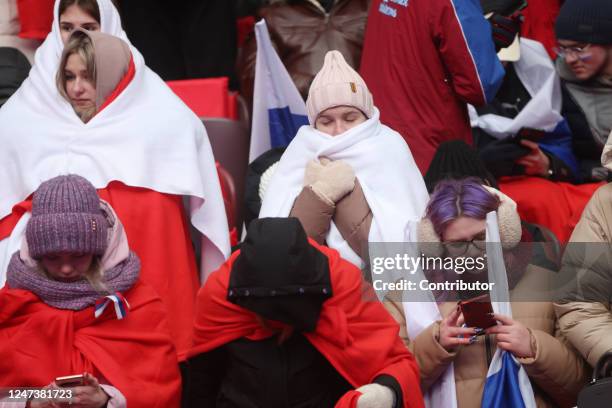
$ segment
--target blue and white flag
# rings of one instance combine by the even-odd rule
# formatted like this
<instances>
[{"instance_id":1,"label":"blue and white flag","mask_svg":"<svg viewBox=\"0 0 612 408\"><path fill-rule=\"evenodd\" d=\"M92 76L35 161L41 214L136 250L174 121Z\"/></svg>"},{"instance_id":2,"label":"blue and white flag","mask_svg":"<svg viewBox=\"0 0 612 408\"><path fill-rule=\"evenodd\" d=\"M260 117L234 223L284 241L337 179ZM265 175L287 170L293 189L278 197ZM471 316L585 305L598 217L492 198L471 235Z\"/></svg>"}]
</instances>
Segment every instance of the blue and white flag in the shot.
<instances>
[{"instance_id":1,"label":"blue and white flag","mask_svg":"<svg viewBox=\"0 0 612 408\"><path fill-rule=\"evenodd\" d=\"M255 25L257 51L255 73L253 107L253 116L249 158L249 163L271 148L288 145L302 125L308 125L307 113L305 103L282 62L272 45L265 21L263 19Z\"/></svg>"},{"instance_id":2,"label":"blue and white flag","mask_svg":"<svg viewBox=\"0 0 612 408\"><path fill-rule=\"evenodd\" d=\"M489 113L479 116L475 108L469 105L469 113L472 128L477 127L483 130L489 135L497 139L504 139L515 136L524 128L543 130L546 134L538 143L542 150L558 157L569 167L575 177L579 177L578 163L572 149L572 134L567 122L561 114L562 104L562 94L559 76L544 46L537 41L521 38L520 43L521 59L513 63L517 76L531 97L529 101L520 112L515 105L517 116L513 118Z\"/></svg>"},{"instance_id":3,"label":"blue and white flag","mask_svg":"<svg viewBox=\"0 0 612 408\"><path fill-rule=\"evenodd\" d=\"M481 408L536 408L535 398L531 384L525 370L515 357L509 352L503 350L498 347L489 367L482 397ZM509 290L500 237L498 221L496 212L489 212L486 218L486 247L489 281L495 283L490 290L491 299L494 312L508 316L513 316L509 299Z\"/></svg>"}]
</instances>

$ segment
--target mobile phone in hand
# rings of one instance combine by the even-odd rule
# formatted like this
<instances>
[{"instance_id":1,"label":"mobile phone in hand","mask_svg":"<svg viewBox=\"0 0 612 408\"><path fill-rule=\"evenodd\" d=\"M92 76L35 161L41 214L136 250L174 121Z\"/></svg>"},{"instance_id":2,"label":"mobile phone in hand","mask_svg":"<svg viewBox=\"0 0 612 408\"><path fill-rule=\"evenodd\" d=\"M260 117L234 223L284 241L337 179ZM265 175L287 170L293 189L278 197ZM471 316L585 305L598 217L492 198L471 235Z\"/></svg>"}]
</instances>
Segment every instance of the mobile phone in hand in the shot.
<instances>
[{"instance_id":1,"label":"mobile phone in hand","mask_svg":"<svg viewBox=\"0 0 612 408\"><path fill-rule=\"evenodd\" d=\"M484 329L494 326L498 323L496 321L492 316L493 311L489 294L485 294L471 299L460 301L459 305L462 311L464 317L465 323L468 327L474 327Z\"/></svg>"},{"instance_id":2,"label":"mobile phone in hand","mask_svg":"<svg viewBox=\"0 0 612 408\"><path fill-rule=\"evenodd\" d=\"M55 379L55 383L60 387L67 388L85 385L85 379L83 374L79 374L77 375L73 375L58 377Z\"/></svg>"}]
</instances>

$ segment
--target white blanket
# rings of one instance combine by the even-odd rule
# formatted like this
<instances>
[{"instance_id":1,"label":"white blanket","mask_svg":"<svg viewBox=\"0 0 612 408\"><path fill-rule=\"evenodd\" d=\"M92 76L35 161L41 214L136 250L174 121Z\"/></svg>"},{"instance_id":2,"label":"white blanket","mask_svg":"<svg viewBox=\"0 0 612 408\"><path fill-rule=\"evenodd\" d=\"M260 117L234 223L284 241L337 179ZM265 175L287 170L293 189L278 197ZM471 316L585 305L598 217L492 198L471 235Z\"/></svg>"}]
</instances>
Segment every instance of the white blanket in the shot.
<instances>
[{"instance_id":1,"label":"white blanket","mask_svg":"<svg viewBox=\"0 0 612 408\"><path fill-rule=\"evenodd\" d=\"M218 178L211 147L205 130L201 122L145 63L141 54L131 45L136 72L134 78L127 87L111 104L85 124L77 117L69 103L60 96L55 84L55 77L63 47L59 29L57 0L55 6L52 30L36 53L34 66L25 82L0 110L0 219L11 213L12 206L25 199L45 180L61 174L74 173L84 176L98 188L102 188L116 179L130 186L144 187L163 193L192 196L191 222L203 235L203 276L220 265L230 252L228 227ZM129 42L121 26L119 15L110 0L98 0L101 17L101 30ZM5 263L0 258L0 286L4 283ZM11 251L5 246L0 245L0 257ZM19 239L12 237L11 242L16 243Z\"/></svg>"},{"instance_id":2,"label":"white blanket","mask_svg":"<svg viewBox=\"0 0 612 408\"><path fill-rule=\"evenodd\" d=\"M550 57L542 44L536 41L523 38L520 40L521 54L521 59L513 63L517 74L521 82L525 87L532 98L514 119L492 114L478 115L474 107L469 106L471 126L481 128L490 135L498 139L502 139L515 135L523 128L533 128L549 132L553 131L558 124L563 118L561 114L561 101L562 103L560 81Z\"/></svg>"},{"instance_id":3,"label":"white blanket","mask_svg":"<svg viewBox=\"0 0 612 408\"><path fill-rule=\"evenodd\" d=\"M375 109L374 117L338 136L330 136L319 131L310 126L302 126L282 157L264 197L259 217L285 217L289 215L295 200L303 186L304 174L307 163L312 160L326 157L334 161L343 160L352 167L363 189L365 197L373 213L373 219L369 235L369 242L403 242L405 229L409 221L421 219L428 199L428 194L423 179L405 142L397 132L380 123L378 110ZM362 268L363 262L352 250L333 223L327 238L327 244L339 251L342 257Z\"/></svg>"}]
</instances>

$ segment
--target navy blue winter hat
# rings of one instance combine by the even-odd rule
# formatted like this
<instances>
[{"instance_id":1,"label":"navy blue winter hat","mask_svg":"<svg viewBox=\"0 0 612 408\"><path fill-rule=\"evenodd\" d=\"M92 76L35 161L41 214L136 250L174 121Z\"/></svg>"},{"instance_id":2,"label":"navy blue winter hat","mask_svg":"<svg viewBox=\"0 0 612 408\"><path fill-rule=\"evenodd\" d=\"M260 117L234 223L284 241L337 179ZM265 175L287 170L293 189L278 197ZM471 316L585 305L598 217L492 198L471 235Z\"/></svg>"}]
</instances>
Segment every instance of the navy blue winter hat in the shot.
<instances>
[{"instance_id":1,"label":"navy blue winter hat","mask_svg":"<svg viewBox=\"0 0 612 408\"><path fill-rule=\"evenodd\" d=\"M608 0L566 0L561 9L556 21L556 33L557 39L604 45L612 44L612 1Z\"/></svg>"}]
</instances>

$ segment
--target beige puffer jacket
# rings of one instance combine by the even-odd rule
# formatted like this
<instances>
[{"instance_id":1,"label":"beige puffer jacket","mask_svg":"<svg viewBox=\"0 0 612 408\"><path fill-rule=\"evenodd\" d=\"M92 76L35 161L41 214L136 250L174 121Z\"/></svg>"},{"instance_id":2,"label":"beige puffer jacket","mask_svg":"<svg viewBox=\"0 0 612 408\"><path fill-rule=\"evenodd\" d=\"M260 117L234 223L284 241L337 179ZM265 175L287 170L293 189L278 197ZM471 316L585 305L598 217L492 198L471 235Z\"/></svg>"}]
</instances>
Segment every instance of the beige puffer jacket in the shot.
<instances>
[{"instance_id":1,"label":"beige puffer jacket","mask_svg":"<svg viewBox=\"0 0 612 408\"><path fill-rule=\"evenodd\" d=\"M366 247L373 216L358 179L355 179L355 186L353 190L334 205L321 197L309 186L304 187L294 202L290 215L299 219L308 235L320 244L325 244L325 238L330 228L330 224L333 220L338 229L353 251L363 259L367 259L367 251L363 251Z\"/></svg>"},{"instance_id":2,"label":"beige puffer jacket","mask_svg":"<svg viewBox=\"0 0 612 408\"><path fill-rule=\"evenodd\" d=\"M607 184L596 191L584 210L580 221L574 230L563 260L563 267L574 273L585 273L584 278L579 281L582 287L593 285L602 291L594 297L602 302L589 302L579 301L559 302L554 305L559 318L561 330L593 367L606 351L612 350L612 306L609 300L612 296L612 184ZM612 171L612 132L604 148L602 156L602 164ZM570 292L564 294L567 299L577 295ZM589 243L585 246L575 246L575 243ZM595 253L586 254L585 249ZM597 262L590 262L597 257Z\"/></svg>"},{"instance_id":3,"label":"beige puffer jacket","mask_svg":"<svg viewBox=\"0 0 612 408\"><path fill-rule=\"evenodd\" d=\"M561 337L552 302L537 302L511 301L514 319L525 325L532 334L532 346L536 351L535 358L518 359L526 370L533 386L538 407L573 407L576 403L577 394L587 381L587 375L584 362L575 350ZM400 302L386 301L385 306L400 325L400 335L409 349L413 352L421 370L421 385L425 393L446 369L450 363L454 363L454 368L458 408L469 408L480 407L488 366L496 348L495 336L483 335L472 345L461 347L451 353L446 351L438 342L440 322L435 322L422 332L412 342L408 337L403 307ZM511 300L516 299L516 293L531 289L547 280L546 276L552 272L530 264L522 278L511 293ZM457 305L453 301L439 304L441 316L447 316Z\"/></svg>"},{"instance_id":4,"label":"beige puffer jacket","mask_svg":"<svg viewBox=\"0 0 612 408\"><path fill-rule=\"evenodd\" d=\"M595 298L587 298L602 301L577 301L572 293L566 293L564 297L574 301L556 303L555 307L563 333L574 345L593 367L605 352L612 349L612 306L609 300L612 296L612 184L607 184L597 190L586 207L578 224L574 230L563 260L563 268L568 268L577 274L585 274L578 282L583 289L594 284L596 289L601 288L602 292L595 294ZM583 247L575 243L587 243ZM577 299L585 299L580 295ZM597 262L590 262L595 258Z\"/></svg>"}]
</instances>

